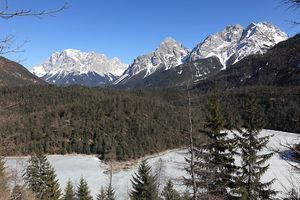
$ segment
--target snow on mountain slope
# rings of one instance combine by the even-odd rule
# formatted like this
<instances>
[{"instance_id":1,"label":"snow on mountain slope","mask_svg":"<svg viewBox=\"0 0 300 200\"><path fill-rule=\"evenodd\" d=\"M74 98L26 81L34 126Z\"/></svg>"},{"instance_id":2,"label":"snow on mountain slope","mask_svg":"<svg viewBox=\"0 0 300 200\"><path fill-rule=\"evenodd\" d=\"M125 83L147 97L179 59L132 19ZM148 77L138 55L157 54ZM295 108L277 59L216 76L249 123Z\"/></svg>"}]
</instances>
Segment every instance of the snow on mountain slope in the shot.
<instances>
[{"instance_id":1,"label":"snow on mountain slope","mask_svg":"<svg viewBox=\"0 0 300 200\"><path fill-rule=\"evenodd\" d=\"M201 43L196 46L192 51L189 57L189 61L194 61L200 59L209 57L214 56L218 57L220 61L223 65L225 70L227 65L233 64L245 57L252 54L262 54L264 53L273 46L281 41L288 39L287 33L282 32L279 28L268 22L261 22L257 24L252 23L245 29L240 25L232 25L227 27L221 32L209 36Z\"/></svg>"},{"instance_id":2,"label":"snow on mountain slope","mask_svg":"<svg viewBox=\"0 0 300 200\"><path fill-rule=\"evenodd\" d=\"M154 52L139 56L129 65L121 63L119 59L115 58L109 60L105 55L92 52L87 53L71 49L65 50L61 53L57 52L52 54L45 62L30 69L31 72L49 83L54 83L60 85L67 85L76 84L92 86L100 86L113 84L117 87L135 85L151 75L155 73L163 73L184 63L195 61L211 57L217 57L223 66L223 70L247 56L253 54L262 54L281 41L288 39L288 36L277 27L268 22L261 22L257 24L252 23L245 29L240 25L233 25L227 26L224 30L213 35L208 36L204 41L196 46L192 51L184 47L172 38L166 38ZM142 88L145 85L140 84Z\"/></svg>"},{"instance_id":3,"label":"snow on mountain slope","mask_svg":"<svg viewBox=\"0 0 300 200\"><path fill-rule=\"evenodd\" d=\"M142 55L137 57L132 64L130 64L127 70L123 74L114 84L124 81L142 72L144 73L144 78L152 74L159 69L163 69L167 70L171 68L175 67L183 63L185 58L187 57L191 50L185 48L179 43L172 38L166 38L155 51L148 54Z\"/></svg>"},{"instance_id":4,"label":"snow on mountain slope","mask_svg":"<svg viewBox=\"0 0 300 200\"><path fill-rule=\"evenodd\" d=\"M135 82L143 86L140 82L150 75L154 74L155 72L164 73L170 69L172 69L184 63L191 62L211 57L217 57L223 66L222 70L226 69L226 67L237 62L248 55L255 54L262 54L281 41L288 39L287 33L282 32L279 28L268 22L261 22L257 24L252 23L245 29L240 25L231 25L226 27L223 31L207 37L203 42L199 44L191 51L185 48L180 44L171 38L166 38L155 51L148 54L137 57L134 61L122 75L112 83L122 88L122 86L130 88ZM158 69L165 69L160 72Z\"/></svg>"},{"instance_id":5,"label":"snow on mountain slope","mask_svg":"<svg viewBox=\"0 0 300 200\"><path fill-rule=\"evenodd\" d=\"M127 69L128 65L123 63L117 58L113 58L109 60L105 55L92 52L82 52L78 50L71 49L67 49L61 53L57 52L53 53L51 57L47 59L44 63L36 65L30 69L31 72L41 78L50 83L55 83L69 75L71 80L73 76L88 75L92 73L97 73L101 77L105 78L108 82L113 80L120 75ZM63 83L60 85L64 85Z\"/></svg>"}]
</instances>

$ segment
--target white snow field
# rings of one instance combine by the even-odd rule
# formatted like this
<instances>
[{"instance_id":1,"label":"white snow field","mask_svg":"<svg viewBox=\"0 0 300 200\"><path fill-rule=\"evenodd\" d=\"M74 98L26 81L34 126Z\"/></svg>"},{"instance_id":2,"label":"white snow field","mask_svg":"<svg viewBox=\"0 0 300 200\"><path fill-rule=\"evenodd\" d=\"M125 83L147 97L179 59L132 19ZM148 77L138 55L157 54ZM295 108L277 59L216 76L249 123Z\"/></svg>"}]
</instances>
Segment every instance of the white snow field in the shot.
<instances>
[{"instance_id":1,"label":"white snow field","mask_svg":"<svg viewBox=\"0 0 300 200\"><path fill-rule=\"evenodd\" d=\"M48 156L48 159L55 169L62 191L64 190L67 182L70 178L74 185L78 185L80 177L84 177L87 181L92 195L95 199L101 188L106 186L109 180L109 176L103 173L106 170L100 166L101 161L97 157L88 155L67 155L65 156ZM178 150L148 159L148 161L154 170L158 165L161 160L164 166L164 174L165 174L161 180L162 187L168 179L172 178L175 183L177 189L184 192L185 188L181 183L182 177L187 175L184 169L186 153L186 150ZM266 174L263 176L263 180L267 181L275 178L276 180L272 186L275 190L279 191L279 197L284 191L284 187L289 187L291 178L294 183L300 180L300 174L291 174L292 167L286 161L281 159L279 155L275 154L269 161L270 167ZM280 144L293 143L300 142L300 136L299 134L284 132L269 130L263 130L260 136L271 135L275 135L270 138L266 152L270 151L275 148L285 150ZM128 199L128 192L131 188L131 184L130 180L137 168L125 171L125 170L113 174L113 185L116 191L117 199ZM27 158L6 158L6 167L15 168L23 169Z\"/></svg>"}]
</instances>

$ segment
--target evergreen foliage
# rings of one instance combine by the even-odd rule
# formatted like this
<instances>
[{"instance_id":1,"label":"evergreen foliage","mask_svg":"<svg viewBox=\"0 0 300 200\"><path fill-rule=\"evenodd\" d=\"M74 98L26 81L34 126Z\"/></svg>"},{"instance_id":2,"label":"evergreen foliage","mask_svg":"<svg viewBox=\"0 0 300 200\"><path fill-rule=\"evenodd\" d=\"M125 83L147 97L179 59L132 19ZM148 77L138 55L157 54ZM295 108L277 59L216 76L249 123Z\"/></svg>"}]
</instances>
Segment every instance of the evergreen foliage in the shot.
<instances>
[{"instance_id":1,"label":"evergreen foliage","mask_svg":"<svg viewBox=\"0 0 300 200\"><path fill-rule=\"evenodd\" d=\"M173 188L173 184L171 180L168 180L167 184L166 185L163 190L161 195L163 200L180 200L181 198L179 193Z\"/></svg>"},{"instance_id":2,"label":"evergreen foliage","mask_svg":"<svg viewBox=\"0 0 300 200\"><path fill-rule=\"evenodd\" d=\"M220 87L225 90L250 86L275 86L279 87L286 86L300 86L300 67L299 69L300 61L300 34L298 33L293 37L281 42L277 44L264 54L256 54L248 56L223 70L212 77L199 81L195 87L199 92L206 92L215 82L219 83Z\"/></svg>"},{"instance_id":3,"label":"evergreen foliage","mask_svg":"<svg viewBox=\"0 0 300 200\"><path fill-rule=\"evenodd\" d=\"M132 185L132 190L130 193L130 199L133 200L158 200L158 195L156 183L156 178L152 175L151 174L151 168L148 164L146 160L142 161L138 169L138 172L133 176L131 181Z\"/></svg>"},{"instance_id":4,"label":"evergreen foliage","mask_svg":"<svg viewBox=\"0 0 300 200\"><path fill-rule=\"evenodd\" d=\"M182 94L176 90L172 90L158 95L166 95L162 97L155 97L155 92L149 92L153 97L149 98L142 94L137 91L130 92L99 88L88 88L76 86L62 88L46 85L48 86L30 86L19 88L0 88L0 109L8 107L10 108L2 112L5 123L0 123L0 131L1 139L5 140L9 140L9 144L3 154L9 155L26 154L40 150L45 153L51 154L56 153L60 154L73 153L98 154L105 160L112 158L119 160L135 159L150 154L156 153L170 148L174 148L184 146L185 142L182 132L172 130L180 130L185 126L183 122L184 116L178 111L184 108L174 106L163 98L170 99L170 96L178 97ZM115 148L109 148L114 138ZM115 137L111 136L113 133Z\"/></svg>"},{"instance_id":5,"label":"evergreen foliage","mask_svg":"<svg viewBox=\"0 0 300 200\"><path fill-rule=\"evenodd\" d=\"M209 96L208 113L209 113L205 124L205 128L204 132L208 139L208 142L200 145L196 151L195 156L196 161L195 162L196 168L195 172L198 180L197 187L198 187L199 199L204 198L229 199L233 199L228 192L228 188L232 190L235 186L233 179L233 174L236 169L234 162L233 154L234 148L234 142L232 139L228 139L227 134L224 130L225 120L222 114L220 103L220 96L215 86L213 95Z\"/></svg>"},{"instance_id":6,"label":"evergreen foliage","mask_svg":"<svg viewBox=\"0 0 300 200\"><path fill-rule=\"evenodd\" d=\"M299 143L295 145L294 150L294 158L296 161L296 162L300 163L300 143Z\"/></svg>"},{"instance_id":7,"label":"evergreen foliage","mask_svg":"<svg viewBox=\"0 0 300 200\"><path fill-rule=\"evenodd\" d=\"M192 199L188 190L185 190L185 191L182 195L181 199L184 200L191 200Z\"/></svg>"},{"instance_id":8,"label":"evergreen foliage","mask_svg":"<svg viewBox=\"0 0 300 200\"><path fill-rule=\"evenodd\" d=\"M262 154L260 153L266 146L269 140L270 136L260 137L259 136L260 131L264 128L264 124L263 120L261 116L261 109L259 109L257 102L254 95L251 95L248 100L245 110L244 123L244 129L239 129L239 135L236 135L239 145L241 159L242 159L240 172L238 176L237 182L239 187L237 193L240 197L240 199L247 200L260 200L272 199L272 195L277 194L269 186L275 181L273 180L262 184L261 178L264 173L268 170L269 164L265 165L266 161L272 157L273 153Z\"/></svg>"},{"instance_id":9,"label":"evergreen foliage","mask_svg":"<svg viewBox=\"0 0 300 200\"><path fill-rule=\"evenodd\" d=\"M66 186L65 191L65 193L63 199L66 200L75 200L76 198L73 185L70 179L69 179Z\"/></svg>"},{"instance_id":10,"label":"evergreen foliage","mask_svg":"<svg viewBox=\"0 0 300 200\"><path fill-rule=\"evenodd\" d=\"M105 190L103 187L102 187L99 194L97 196L97 200L114 200L116 199L115 195L115 191L112 185L110 183Z\"/></svg>"},{"instance_id":11,"label":"evergreen foliage","mask_svg":"<svg viewBox=\"0 0 300 200\"><path fill-rule=\"evenodd\" d=\"M1 156L0 158L0 177L3 177L5 174L5 162Z\"/></svg>"},{"instance_id":12,"label":"evergreen foliage","mask_svg":"<svg viewBox=\"0 0 300 200\"><path fill-rule=\"evenodd\" d=\"M116 199L115 196L115 192L113 186L112 188L112 184L109 184L106 191L106 200L115 200Z\"/></svg>"},{"instance_id":13,"label":"evergreen foliage","mask_svg":"<svg viewBox=\"0 0 300 200\"><path fill-rule=\"evenodd\" d=\"M98 194L96 199L99 200L106 200L107 196L105 191L103 187L102 187L99 194Z\"/></svg>"},{"instance_id":14,"label":"evergreen foliage","mask_svg":"<svg viewBox=\"0 0 300 200\"><path fill-rule=\"evenodd\" d=\"M24 186L25 185L16 184L13 188L11 192L11 196L10 200L34 200L37 198L35 198L33 193Z\"/></svg>"},{"instance_id":15,"label":"evergreen foliage","mask_svg":"<svg viewBox=\"0 0 300 200\"><path fill-rule=\"evenodd\" d=\"M80 180L79 184L77 188L76 194L77 200L91 200L93 199L91 195L90 196L90 192L88 186L87 181L82 177Z\"/></svg>"},{"instance_id":16,"label":"evergreen foliage","mask_svg":"<svg viewBox=\"0 0 300 200\"><path fill-rule=\"evenodd\" d=\"M3 199L9 199L10 195L9 192L8 177L6 172L5 171L5 161L0 156L0 195L1 195Z\"/></svg>"},{"instance_id":17,"label":"evergreen foliage","mask_svg":"<svg viewBox=\"0 0 300 200\"><path fill-rule=\"evenodd\" d=\"M27 155L39 150L47 154L84 153L98 154L105 160L111 158L121 160L135 159L150 154L173 148L186 146L187 142L184 130L188 130L186 111L186 97L185 92L177 89L147 89L131 91L121 91L99 88L87 88L78 86L66 87L59 87L51 85L39 85L10 88L6 87L0 87L0 110L3 123L0 124L0 155ZM221 103L223 117L227 119L225 127L229 129L242 126L242 109L249 92L257 93L257 99L263 110L264 118L267 123L265 128L269 129L296 132L300 132L300 109L298 105L300 101L300 87L279 88L275 87L252 87L225 91ZM205 108L209 102L208 94L200 94L195 91L191 91L194 130L199 129L208 112ZM114 140L115 148L109 148L112 141L111 134L115 134Z\"/></svg>"},{"instance_id":18,"label":"evergreen foliage","mask_svg":"<svg viewBox=\"0 0 300 200\"><path fill-rule=\"evenodd\" d=\"M28 161L28 165L26 166L24 175L23 176L30 189L35 193L36 197L37 198L43 200L56 200L60 199L61 193L54 169L47 160L46 156L40 153L35 154L31 156L31 157Z\"/></svg>"}]
</instances>

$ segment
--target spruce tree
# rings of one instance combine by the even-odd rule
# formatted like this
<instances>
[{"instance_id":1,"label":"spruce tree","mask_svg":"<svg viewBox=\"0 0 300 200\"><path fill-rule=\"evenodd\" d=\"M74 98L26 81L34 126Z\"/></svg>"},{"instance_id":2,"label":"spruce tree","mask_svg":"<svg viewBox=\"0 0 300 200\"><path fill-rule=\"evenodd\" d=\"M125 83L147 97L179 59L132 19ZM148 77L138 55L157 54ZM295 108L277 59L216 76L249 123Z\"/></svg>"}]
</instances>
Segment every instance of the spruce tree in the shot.
<instances>
[{"instance_id":1,"label":"spruce tree","mask_svg":"<svg viewBox=\"0 0 300 200\"><path fill-rule=\"evenodd\" d=\"M115 200L116 198L115 197L115 193L114 188L113 188L111 183L110 183L107 188L106 193L106 200Z\"/></svg>"},{"instance_id":2,"label":"spruce tree","mask_svg":"<svg viewBox=\"0 0 300 200\"><path fill-rule=\"evenodd\" d=\"M106 189L105 189L102 187L99 194L97 196L97 200L114 200L116 199L115 194L114 188L113 187L111 183L109 184L108 185Z\"/></svg>"},{"instance_id":3,"label":"spruce tree","mask_svg":"<svg viewBox=\"0 0 300 200\"><path fill-rule=\"evenodd\" d=\"M171 180L169 180L163 190L161 195L163 200L180 200L181 198L178 192L173 188L173 184Z\"/></svg>"},{"instance_id":4,"label":"spruce tree","mask_svg":"<svg viewBox=\"0 0 300 200\"><path fill-rule=\"evenodd\" d=\"M74 188L72 183L70 179L69 179L66 186L65 190L65 194L63 199L66 200L74 200L76 199L75 196Z\"/></svg>"},{"instance_id":5,"label":"spruce tree","mask_svg":"<svg viewBox=\"0 0 300 200\"><path fill-rule=\"evenodd\" d=\"M39 153L35 155L32 155L30 159L28 160L28 164L23 175L24 179L28 185L31 190L35 193L36 197L37 198L43 200L56 200L60 199L61 194L61 190L59 188L59 184L54 169L47 160L46 156L40 153Z\"/></svg>"},{"instance_id":6,"label":"spruce tree","mask_svg":"<svg viewBox=\"0 0 300 200\"><path fill-rule=\"evenodd\" d=\"M5 165L4 167L5 163L4 161L0 156L0 193L2 198L4 199L8 199L10 195L9 193L8 178L8 177L5 171Z\"/></svg>"},{"instance_id":7,"label":"spruce tree","mask_svg":"<svg viewBox=\"0 0 300 200\"><path fill-rule=\"evenodd\" d=\"M77 188L76 194L77 198L77 200L91 200L93 199L91 195L90 196L90 192L88 186L87 181L82 177L80 180L79 184Z\"/></svg>"},{"instance_id":8,"label":"spruce tree","mask_svg":"<svg viewBox=\"0 0 300 200\"><path fill-rule=\"evenodd\" d=\"M130 193L130 198L133 200L157 200L158 198L156 182L156 180L155 176L151 175L151 168L148 164L146 160L142 161L139 167L138 172L133 176L131 181L133 190Z\"/></svg>"},{"instance_id":9,"label":"spruce tree","mask_svg":"<svg viewBox=\"0 0 300 200\"><path fill-rule=\"evenodd\" d=\"M254 95L251 95L247 102L247 106L245 110L243 129L239 129L239 135L235 135L238 140L241 153L240 154L242 160L241 164L240 173L238 177L238 183L239 187L236 193L241 197L239 199L248 200L271 199L271 196L275 194L275 191L271 190L270 187L274 180L267 182L263 183L261 180L262 175L268 170L270 164L265 164L268 159L270 159L273 153L269 153L263 154L259 153L266 147L270 136L259 137L259 135L264 126L263 120L261 115L261 111L258 106L257 100L256 100Z\"/></svg>"},{"instance_id":10,"label":"spruce tree","mask_svg":"<svg viewBox=\"0 0 300 200\"><path fill-rule=\"evenodd\" d=\"M1 156L0 158L0 177L3 177L5 174L5 162Z\"/></svg>"},{"instance_id":11,"label":"spruce tree","mask_svg":"<svg viewBox=\"0 0 300 200\"><path fill-rule=\"evenodd\" d=\"M99 200L106 200L107 196L105 191L103 187L102 187L99 194L98 194L96 199Z\"/></svg>"},{"instance_id":12,"label":"spruce tree","mask_svg":"<svg viewBox=\"0 0 300 200\"><path fill-rule=\"evenodd\" d=\"M214 93L209 98L208 110L208 114L205 125L205 129L203 131L207 137L207 141L203 144L199 145L195 152L195 164L197 169L195 169L197 181L198 191L198 195L199 199L207 198L220 199L231 199L233 198L228 191L229 191L235 187L233 175L236 170L233 157L235 141L228 138L226 130L224 131L225 120L222 114L220 103L220 96L215 86Z\"/></svg>"},{"instance_id":13,"label":"spruce tree","mask_svg":"<svg viewBox=\"0 0 300 200\"><path fill-rule=\"evenodd\" d=\"M192 200L192 198L189 191L187 190L185 190L181 197L182 200Z\"/></svg>"}]
</instances>

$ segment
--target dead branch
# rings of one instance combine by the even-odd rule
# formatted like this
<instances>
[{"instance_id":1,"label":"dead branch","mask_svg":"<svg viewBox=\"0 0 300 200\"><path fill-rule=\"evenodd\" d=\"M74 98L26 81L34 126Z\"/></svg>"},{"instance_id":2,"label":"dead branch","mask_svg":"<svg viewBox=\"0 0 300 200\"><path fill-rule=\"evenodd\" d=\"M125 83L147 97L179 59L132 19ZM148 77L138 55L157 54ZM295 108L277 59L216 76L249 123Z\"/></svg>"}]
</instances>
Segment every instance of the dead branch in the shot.
<instances>
[{"instance_id":1,"label":"dead branch","mask_svg":"<svg viewBox=\"0 0 300 200\"><path fill-rule=\"evenodd\" d=\"M17 16L34 16L49 15L53 17L57 16L54 14L56 14L63 10L68 8L68 0L65 0L65 2L63 6L58 9L54 10L47 10L37 11L30 9L29 10L19 9L15 11L11 12L7 12L8 9L7 0L5 1L2 0L0 3L0 5L4 3L7 4L3 7L5 7L5 9L0 11L0 17L5 19L9 19L14 17Z\"/></svg>"},{"instance_id":2,"label":"dead branch","mask_svg":"<svg viewBox=\"0 0 300 200\"><path fill-rule=\"evenodd\" d=\"M23 46L28 42L27 40L20 44L16 46L15 43L15 35L11 34L7 35L7 36L0 40L0 54L16 53L25 52L22 49Z\"/></svg>"}]
</instances>

